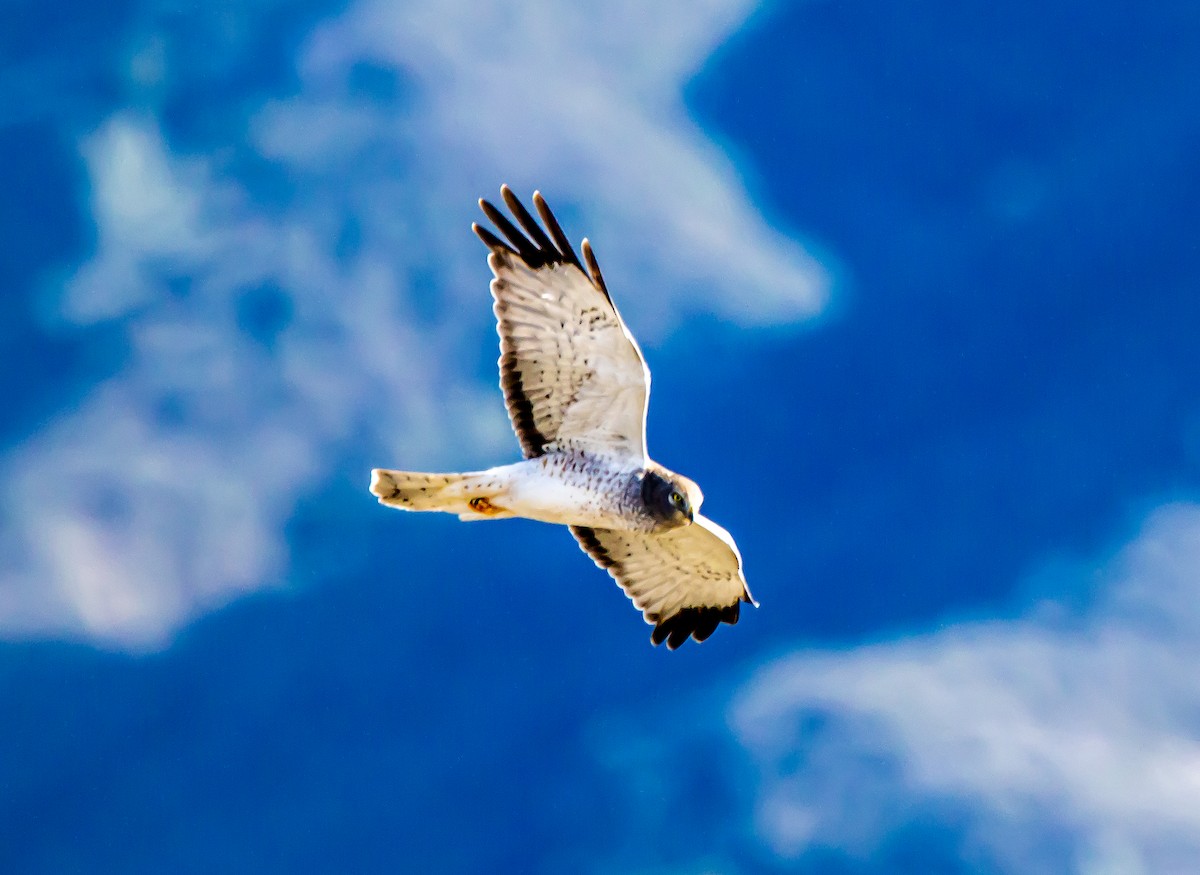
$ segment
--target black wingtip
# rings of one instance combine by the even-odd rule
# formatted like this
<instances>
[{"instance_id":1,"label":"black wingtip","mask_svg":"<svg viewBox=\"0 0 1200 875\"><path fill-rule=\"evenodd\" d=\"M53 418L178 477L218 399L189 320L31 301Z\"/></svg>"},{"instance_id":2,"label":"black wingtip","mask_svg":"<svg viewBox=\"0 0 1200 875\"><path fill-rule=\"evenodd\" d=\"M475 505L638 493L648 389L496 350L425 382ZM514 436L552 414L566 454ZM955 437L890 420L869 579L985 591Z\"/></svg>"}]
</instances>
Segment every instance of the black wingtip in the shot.
<instances>
[{"instance_id":1,"label":"black wingtip","mask_svg":"<svg viewBox=\"0 0 1200 875\"><path fill-rule=\"evenodd\" d=\"M583 271L583 267L570 242L540 191L535 190L533 194L533 202L543 223L553 239L555 245L565 260Z\"/></svg>"},{"instance_id":2,"label":"black wingtip","mask_svg":"<svg viewBox=\"0 0 1200 875\"><path fill-rule=\"evenodd\" d=\"M675 650L690 638L690 630L685 627L678 627L673 629L667 639L666 643L668 650Z\"/></svg>"},{"instance_id":3,"label":"black wingtip","mask_svg":"<svg viewBox=\"0 0 1200 875\"><path fill-rule=\"evenodd\" d=\"M667 649L672 651L677 649L690 638L698 642L706 640L716 629L721 622L736 626L740 613L740 601L723 607L697 607L685 608L662 621L656 618L651 621L656 623L651 634L651 641L654 646L666 643Z\"/></svg>"},{"instance_id":4,"label":"black wingtip","mask_svg":"<svg viewBox=\"0 0 1200 875\"><path fill-rule=\"evenodd\" d=\"M519 255L513 248L495 236L492 232L476 223L472 223L471 229L488 248L493 251L503 251L515 255Z\"/></svg>"},{"instance_id":5,"label":"black wingtip","mask_svg":"<svg viewBox=\"0 0 1200 875\"><path fill-rule=\"evenodd\" d=\"M585 261L593 283L605 296L611 302L611 297L608 292L604 279L593 251L589 240L584 238L581 245Z\"/></svg>"},{"instance_id":6,"label":"black wingtip","mask_svg":"<svg viewBox=\"0 0 1200 875\"><path fill-rule=\"evenodd\" d=\"M540 220L536 219L521 202L508 184L502 184L500 188L501 197L516 223L510 220L496 205L484 198L478 198L479 208L507 242L486 229L474 231L493 251L499 248L515 254L535 269L552 264L570 264L579 269L611 301L595 258L587 241L582 242L588 267L585 268L540 191L534 191L532 199Z\"/></svg>"},{"instance_id":7,"label":"black wingtip","mask_svg":"<svg viewBox=\"0 0 1200 875\"><path fill-rule=\"evenodd\" d=\"M544 263L543 257L534 246L505 216L498 208L486 199L480 199L479 204L480 208L488 219L507 240L512 247L532 266L539 266Z\"/></svg>"},{"instance_id":8,"label":"black wingtip","mask_svg":"<svg viewBox=\"0 0 1200 875\"><path fill-rule=\"evenodd\" d=\"M501 186L502 197L510 212L531 239L538 250L548 257L552 254L561 259L562 255L551 241L542 228L508 186Z\"/></svg>"}]
</instances>

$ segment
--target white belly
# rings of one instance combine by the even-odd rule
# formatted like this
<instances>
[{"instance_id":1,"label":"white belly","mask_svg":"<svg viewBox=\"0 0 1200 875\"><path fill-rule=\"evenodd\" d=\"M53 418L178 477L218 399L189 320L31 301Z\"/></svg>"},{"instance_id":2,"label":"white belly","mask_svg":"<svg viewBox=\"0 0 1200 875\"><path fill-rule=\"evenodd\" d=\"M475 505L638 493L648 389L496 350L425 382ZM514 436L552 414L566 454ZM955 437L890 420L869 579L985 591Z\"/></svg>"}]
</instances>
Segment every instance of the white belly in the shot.
<instances>
[{"instance_id":1,"label":"white belly","mask_svg":"<svg viewBox=\"0 0 1200 875\"><path fill-rule=\"evenodd\" d=\"M608 528L630 528L632 521L622 513L620 475L617 471L591 470L585 473L574 470L554 458L542 457L493 470L505 473L509 485L503 494L494 501L515 515L550 523Z\"/></svg>"}]
</instances>

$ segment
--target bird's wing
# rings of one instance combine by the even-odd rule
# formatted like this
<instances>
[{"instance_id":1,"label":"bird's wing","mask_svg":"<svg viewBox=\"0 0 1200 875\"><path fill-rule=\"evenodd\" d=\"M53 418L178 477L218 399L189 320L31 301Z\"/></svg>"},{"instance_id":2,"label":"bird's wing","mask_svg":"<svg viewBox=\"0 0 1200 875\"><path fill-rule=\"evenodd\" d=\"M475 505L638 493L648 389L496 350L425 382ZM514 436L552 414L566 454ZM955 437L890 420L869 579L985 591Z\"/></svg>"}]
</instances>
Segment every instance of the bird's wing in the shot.
<instances>
[{"instance_id":1,"label":"bird's wing","mask_svg":"<svg viewBox=\"0 0 1200 875\"><path fill-rule=\"evenodd\" d=\"M690 637L699 642L705 640L721 622L737 624L741 601L757 605L747 588L739 552L727 530L698 514L692 524L671 529L659 534L570 526L572 533L597 565L607 570L654 628L650 639L655 645L666 642L668 649L676 649Z\"/></svg>"},{"instance_id":2,"label":"bird's wing","mask_svg":"<svg viewBox=\"0 0 1200 875\"><path fill-rule=\"evenodd\" d=\"M639 349L610 298L588 241L581 243L587 272L539 192L532 197L543 224L537 222L506 185L500 192L517 225L488 201L480 200L481 209L507 242L476 223L472 228L490 250L488 262L494 276L491 284L501 349L499 363L502 387L511 421L526 458L537 457L550 450L574 449L624 457L646 465L645 419L651 377Z\"/></svg>"}]
</instances>

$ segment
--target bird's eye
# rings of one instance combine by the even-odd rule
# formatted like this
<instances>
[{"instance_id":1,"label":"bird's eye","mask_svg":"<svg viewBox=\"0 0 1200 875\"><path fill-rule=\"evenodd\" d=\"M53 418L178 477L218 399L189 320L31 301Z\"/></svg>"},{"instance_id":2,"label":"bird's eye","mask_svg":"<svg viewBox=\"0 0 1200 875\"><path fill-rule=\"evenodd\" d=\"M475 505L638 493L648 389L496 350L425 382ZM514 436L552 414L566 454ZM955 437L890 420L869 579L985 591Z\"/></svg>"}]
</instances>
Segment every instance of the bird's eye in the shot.
<instances>
[{"instance_id":1,"label":"bird's eye","mask_svg":"<svg viewBox=\"0 0 1200 875\"><path fill-rule=\"evenodd\" d=\"M684 505L684 499L681 493L676 491L671 493L671 501L674 506L681 509Z\"/></svg>"}]
</instances>

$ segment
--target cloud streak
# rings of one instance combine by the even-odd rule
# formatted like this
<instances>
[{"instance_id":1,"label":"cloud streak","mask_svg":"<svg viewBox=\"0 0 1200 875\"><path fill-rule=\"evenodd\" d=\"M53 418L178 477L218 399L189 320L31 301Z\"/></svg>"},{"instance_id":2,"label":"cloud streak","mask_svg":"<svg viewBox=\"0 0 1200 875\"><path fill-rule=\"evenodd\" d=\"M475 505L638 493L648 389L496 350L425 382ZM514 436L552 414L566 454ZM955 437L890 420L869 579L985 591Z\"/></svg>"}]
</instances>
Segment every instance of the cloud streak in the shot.
<instances>
[{"instance_id":1,"label":"cloud streak","mask_svg":"<svg viewBox=\"0 0 1200 875\"><path fill-rule=\"evenodd\" d=\"M1138 538L1092 580L1094 597L1081 613L1049 602L1021 619L962 624L928 635L836 653L796 654L762 668L743 689L730 714L736 737L762 772L756 795L755 833L782 858L799 858L815 848L838 847L853 856L871 858L900 831L931 816L962 825L962 856L1010 872L1184 872L1200 853L1200 682L1193 668L1200 659L1200 603L1196 570L1200 565L1200 506L1172 504L1153 514Z\"/></svg>"}]
</instances>

